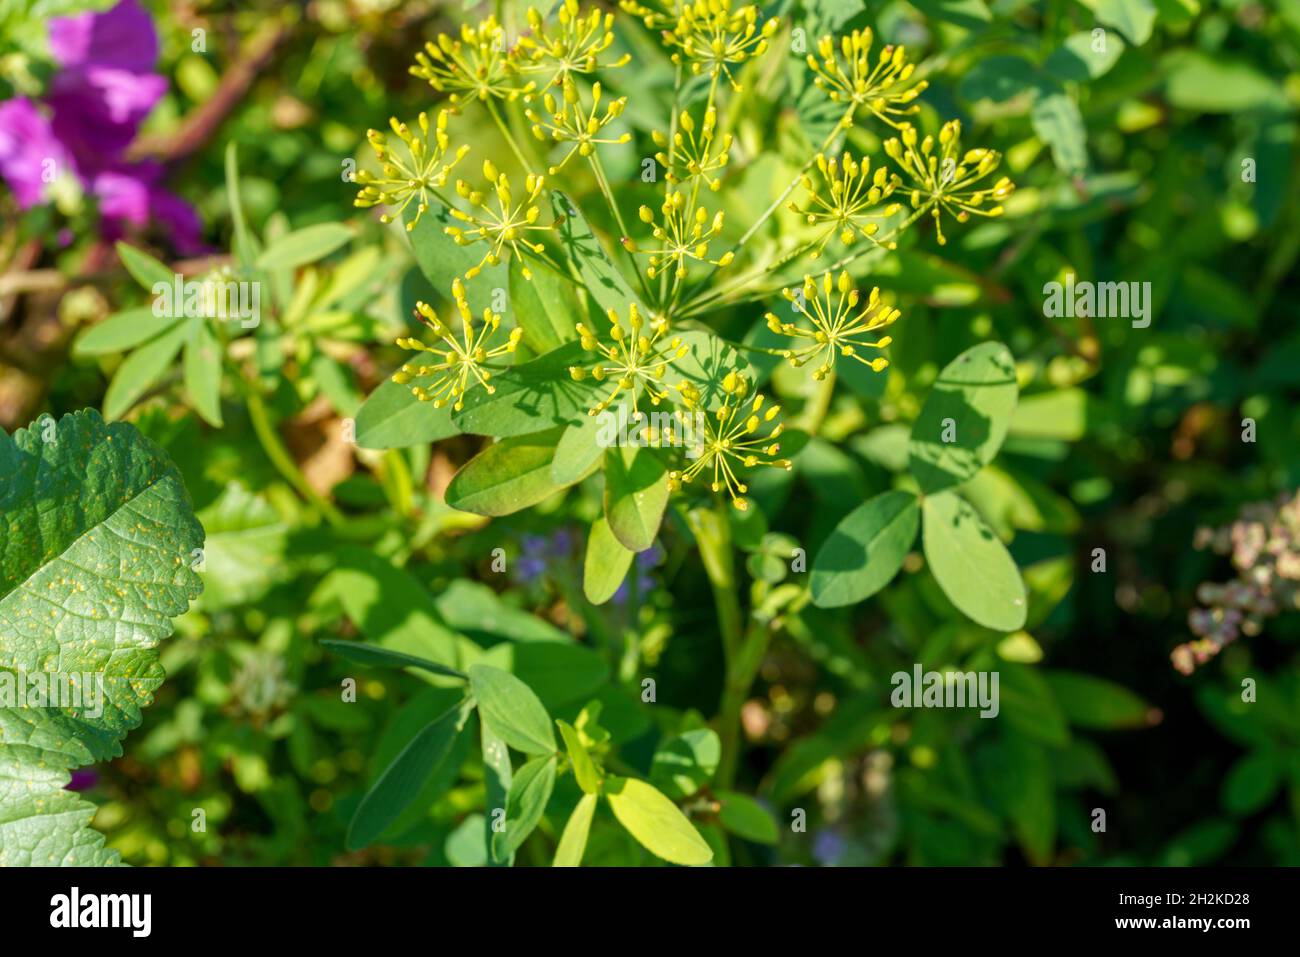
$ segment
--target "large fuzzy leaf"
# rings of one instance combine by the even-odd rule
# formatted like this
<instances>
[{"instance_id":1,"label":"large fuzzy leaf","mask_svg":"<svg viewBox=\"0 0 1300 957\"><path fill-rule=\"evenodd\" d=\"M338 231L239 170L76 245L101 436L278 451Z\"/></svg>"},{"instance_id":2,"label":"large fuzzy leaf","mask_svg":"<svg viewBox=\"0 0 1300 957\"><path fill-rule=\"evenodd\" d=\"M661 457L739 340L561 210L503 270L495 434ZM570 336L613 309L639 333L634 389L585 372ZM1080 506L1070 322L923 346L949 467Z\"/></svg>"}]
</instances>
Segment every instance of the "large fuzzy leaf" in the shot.
<instances>
[{"instance_id":1,"label":"large fuzzy leaf","mask_svg":"<svg viewBox=\"0 0 1300 957\"><path fill-rule=\"evenodd\" d=\"M0 433L0 865L117 865L119 857L89 825L95 808L65 788L72 769L121 755L121 738L135 727L164 677L156 646L174 630L171 619L183 613L203 588L195 570L204 537L179 473L162 452L128 423L105 424L96 412L84 411L55 422L46 418L10 437ZM20 681L29 690L36 674L57 675L59 683L92 680L103 692L97 708L93 693L82 698L80 707L32 707L33 698L15 696Z\"/></svg>"}]
</instances>

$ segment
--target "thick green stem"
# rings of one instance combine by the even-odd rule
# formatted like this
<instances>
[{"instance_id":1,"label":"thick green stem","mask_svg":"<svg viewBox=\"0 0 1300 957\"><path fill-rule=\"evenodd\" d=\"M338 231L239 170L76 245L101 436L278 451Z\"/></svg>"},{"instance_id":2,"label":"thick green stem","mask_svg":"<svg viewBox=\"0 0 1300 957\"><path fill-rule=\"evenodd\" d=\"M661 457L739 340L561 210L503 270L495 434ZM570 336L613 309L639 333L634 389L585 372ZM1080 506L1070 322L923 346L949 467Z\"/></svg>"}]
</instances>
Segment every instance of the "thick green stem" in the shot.
<instances>
[{"instance_id":1,"label":"thick green stem","mask_svg":"<svg viewBox=\"0 0 1300 957\"><path fill-rule=\"evenodd\" d=\"M717 728L721 743L721 755L715 783L724 790L733 784L739 761L741 742L741 710L766 649L767 630L756 623L746 631L735 571L735 561L726 502L719 500L713 509L699 509L691 514L691 523L705 569L713 590L724 654L724 679L717 720Z\"/></svg>"}]
</instances>

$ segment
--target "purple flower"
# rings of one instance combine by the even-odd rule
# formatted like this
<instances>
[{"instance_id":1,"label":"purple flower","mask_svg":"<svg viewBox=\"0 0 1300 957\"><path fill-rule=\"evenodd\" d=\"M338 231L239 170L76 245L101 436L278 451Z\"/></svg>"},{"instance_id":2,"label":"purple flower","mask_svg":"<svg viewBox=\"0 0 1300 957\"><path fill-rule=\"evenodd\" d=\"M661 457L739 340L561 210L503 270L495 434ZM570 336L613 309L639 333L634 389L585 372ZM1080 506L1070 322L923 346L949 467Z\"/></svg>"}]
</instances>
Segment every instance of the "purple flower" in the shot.
<instances>
[{"instance_id":1,"label":"purple flower","mask_svg":"<svg viewBox=\"0 0 1300 957\"><path fill-rule=\"evenodd\" d=\"M51 124L39 111L33 102L23 97L0 103L0 175L9 183L21 208L28 208L41 202L47 184L64 171L73 169L71 156L54 134Z\"/></svg>"},{"instance_id":2,"label":"purple flower","mask_svg":"<svg viewBox=\"0 0 1300 957\"><path fill-rule=\"evenodd\" d=\"M22 98L0 103L0 175L9 183L21 208L29 208L47 199L46 186L64 172L75 175L85 191L98 197L104 237L118 239L128 226L143 227L153 221L168 228L174 245L183 252L199 251L201 226L194 209L162 187L163 168L155 162L127 163L122 154L166 89L166 79L152 71L158 55L158 40L148 13L134 0L122 0L109 11L50 20L48 43L59 68L41 101L44 111L33 101Z\"/></svg>"},{"instance_id":3,"label":"purple flower","mask_svg":"<svg viewBox=\"0 0 1300 957\"><path fill-rule=\"evenodd\" d=\"M80 768L72 771L66 789L73 791L83 791L88 790L98 784L100 775L94 768Z\"/></svg>"}]
</instances>

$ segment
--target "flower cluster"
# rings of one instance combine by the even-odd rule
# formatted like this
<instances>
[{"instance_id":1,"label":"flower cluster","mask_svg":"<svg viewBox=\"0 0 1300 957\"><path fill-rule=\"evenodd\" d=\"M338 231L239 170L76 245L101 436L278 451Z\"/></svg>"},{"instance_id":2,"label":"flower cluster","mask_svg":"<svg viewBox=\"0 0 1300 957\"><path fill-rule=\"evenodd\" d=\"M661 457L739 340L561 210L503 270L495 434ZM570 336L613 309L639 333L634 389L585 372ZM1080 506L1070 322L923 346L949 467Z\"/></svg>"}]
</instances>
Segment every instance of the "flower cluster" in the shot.
<instances>
[{"instance_id":1,"label":"flower cluster","mask_svg":"<svg viewBox=\"0 0 1300 957\"><path fill-rule=\"evenodd\" d=\"M978 187L974 185L996 171L1001 161L1001 153L987 149L972 149L962 154L960 142L961 121L953 120L944 124L936 141L935 136L927 135L918 143L918 132L910 125L903 125L899 136L886 141L885 150L914 184L911 194L911 207L916 210L930 210L935 221L938 243L947 244L942 229L940 211L946 211L962 224L973 214L988 217L998 217L1005 211L1000 203L1014 192L1014 184L1004 175L990 186ZM987 205L990 200L998 205Z\"/></svg>"},{"instance_id":2,"label":"flower cluster","mask_svg":"<svg viewBox=\"0 0 1300 957\"><path fill-rule=\"evenodd\" d=\"M468 146L460 146L448 160L447 111L441 111L432 129L427 114L421 111L417 122L419 134L412 133L408 126L394 119L390 121L392 132L404 146L405 158L390 149L386 135L373 129L368 132L367 137L381 166L381 175L377 176L366 170L359 170L353 179L363 187L353 203L358 207L387 206L396 208L396 212L383 214L380 221L387 223L400 217L412 201L418 200L414 217L405 226L411 231L428 208L430 197L445 185L452 169L468 153Z\"/></svg>"},{"instance_id":3,"label":"flower cluster","mask_svg":"<svg viewBox=\"0 0 1300 957\"><path fill-rule=\"evenodd\" d=\"M808 225L822 225L826 227L810 254L812 258L818 257L831 237L837 235L845 246L851 245L860 236L871 241L879 229L878 220L889 218L899 211L898 203L878 208L881 202L891 196L901 180L881 167L871 174L869 157L854 158L846 151L840 159L817 154L816 164L825 188L821 191L814 187L812 176L803 176L803 184L809 195L807 204L802 208L792 202L788 208L804 217Z\"/></svg>"},{"instance_id":4,"label":"flower cluster","mask_svg":"<svg viewBox=\"0 0 1300 957\"><path fill-rule=\"evenodd\" d=\"M780 412L780 406L766 404L764 395L757 393L749 398L750 384L744 376L731 371L722 382L724 400L717 410L703 417L704 434L700 439L699 455L686 469L669 473L670 488L678 490L702 475L707 475L712 492L726 492L735 508L744 511L748 504L742 497L749 489L736 475L737 467L752 468L761 465L789 470L793 466L788 459L779 459L780 445L778 441L784 427L781 423L773 424ZM678 386L687 410L692 413L700 407L700 394L688 382ZM686 414L679 409L676 414L684 419Z\"/></svg>"},{"instance_id":5,"label":"flower cluster","mask_svg":"<svg viewBox=\"0 0 1300 957\"><path fill-rule=\"evenodd\" d=\"M644 333L645 321L638 306L634 303L629 307L628 330L623 327L616 312L610 308L608 315L612 345L600 341L581 323L576 324L583 349L598 355L595 364L588 367L572 366L569 372L576 382L590 377L598 382L612 381L613 391L589 410L589 415L594 416L607 409L625 391L632 391L634 407L638 391L643 389L654 406L670 397L662 384L669 365L686 355L687 349L679 336L663 342L669 324L660 317L650 321L648 336Z\"/></svg>"},{"instance_id":6,"label":"flower cluster","mask_svg":"<svg viewBox=\"0 0 1300 957\"><path fill-rule=\"evenodd\" d=\"M905 47L883 46L873 66L870 55L874 38L871 29L867 27L840 38L838 48L832 36L821 37L817 47L817 55L808 54L806 60L814 75L814 82L833 102L848 105L847 120L858 107L868 110L880 120L897 127L894 118L916 113L920 107L912 102L929 86L925 80L908 85L914 71L914 64L907 63Z\"/></svg>"},{"instance_id":7,"label":"flower cluster","mask_svg":"<svg viewBox=\"0 0 1300 957\"><path fill-rule=\"evenodd\" d=\"M456 181L456 193L478 212L466 212L456 208L450 209L450 216L468 225L464 227L449 226L445 229L458 245L467 246L482 242L489 247L480 262L465 272L465 279L473 279L485 265L500 264L502 252L508 249L514 256L520 257L526 252L541 254L544 249L541 243L529 241L527 232L550 230L551 226L538 224L541 208L536 204L544 185L544 178L530 173L526 179L524 196L516 203L506 175L500 172L490 160L484 160L483 175L490 185L490 192L474 189L464 180ZM531 278L531 271L526 266L521 270L524 278Z\"/></svg>"},{"instance_id":8,"label":"flower cluster","mask_svg":"<svg viewBox=\"0 0 1300 957\"><path fill-rule=\"evenodd\" d=\"M475 26L463 25L458 40L442 33L436 42L427 42L422 52L416 53L416 64L410 68L410 73L425 80L437 91L447 93L452 104L459 105L466 100L513 100L532 91L534 83L519 85L517 68L511 59L506 46L504 29L494 16L490 16Z\"/></svg>"},{"instance_id":9,"label":"flower cluster","mask_svg":"<svg viewBox=\"0 0 1300 957\"><path fill-rule=\"evenodd\" d=\"M697 0L684 4L676 23L663 33L665 42L676 49L672 57L675 64L689 63L692 72L709 76L714 82L724 75L734 90L741 89L732 70L748 60L762 56L767 51L770 39L775 35L780 21L774 17L759 25L757 7L752 3L733 10L731 0Z\"/></svg>"},{"instance_id":10,"label":"flower cluster","mask_svg":"<svg viewBox=\"0 0 1300 957\"><path fill-rule=\"evenodd\" d=\"M1194 544L1197 549L1209 548L1217 554L1230 555L1238 578L1225 584L1203 583L1197 588L1197 598L1202 606L1189 613L1189 628L1198 638L1175 648L1170 657L1177 671L1188 675L1241 635L1254 636L1260 632L1266 619L1285 611L1300 610L1300 490L1280 496L1276 501L1254 503L1244 506L1237 521L1217 529L1199 528Z\"/></svg>"},{"instance_id":11,"label":"flower cluster","mask_svg":"<svg viewBox=\"0 0 1300 957\"><path fill-rule=\"evenodd\" d=\"M709 260L708 255L709 242L722 232L724 213L719 210L711 219L703 206L695 206L693 215L687 212L687 196L682 190L669 190L660 209L661 219L657 222L653 211L647 205L640 208L639 214L641 221L652 226L652 235L659 245L651 249L643 249L632 240L625 240L625 244L632 252L647 254L649 263L646 272L651 279L671 266L674 278L680 280L686 276L688 261L708 262L718 266L727 266L735 255L729 251L717 260Z\"/></svg>"},{"instance_id":12,"label":"flower cluster","mask_svg":"<svg viewBox=\"0 0 1300 957\"><path fill-rule=\"evenodd\" d=\"M619 303L600 298L610 324L598 334L585 318L574 327L591 360L569 366L573 379L609 383L587 411L594 416L619 401L678 404L678 412L704 412L694 385L672 382L674 365L688 350L671 330L675 322L777 294L785 268L803 257L815 262L833 240L853 250L829 270L783 292L797 310L790 322L767 313L768 328L792 341L782 353L796 368L809 367L814 380L832 380L837 361L848 357L880 372L898 310L882 301L878 288L860 294L845 266L865 249L896 249L898 235L926 215L934 216L939 243L946 242L939 217L998 216L1014 187L1006 177L993 177L1002 157L988 149L962 150L957 121L924 138L905 120L919 111L918 97L927 87L901 45L876 47L871 29L820 38L806 63L814 84L843 114L792 181L734 241L724 230L731 214L701 200L726 186L737 149L732 110L756 59L768 52L781 24L744 0L620 0L619 6L657 34L677 68L671 116L651 136L663 192L638 210L647 234L631 235L624 220L625 198L617 195L600 159L606 148L631 142L633 134L622 128L630 96L609 96L603 71L626 66L632 57L620 51L612 14L577 0L560 0L547 15L529 8L526 31L512 44L498 18L491 15L425 45L411 71L446 96L450 109L422 115L413 127L392 120L392 134L369 133L381 170L358 174L357 206L387 206L383 220L405 219L409 230L436 201L454 221L444 228L456 243L483 249L464 280L508 258L519 259L524 279L534 259L554 264L558 245L545 239L566 217L542 222L548 179L588 166L592 177L551 196L575 217L573 201L593 179L609 210L604 222L583 216L597 231L611 232L639 287ZM725 384L723 404L705 416L709 423L704 455L671 478L677 488L708 472L711 487L741 504L746 489L738 470L761 464L779 465L777 411L733 373ZM436 383L412 389L421 398L459 403L468 388L489 383L481 362L514 347L486 345L500 318L485 312L482 331L449 350L403 344L440 355L439 364L402 367L404 382L440 375ZM443 193L467 148L456 146L447 122L472 108L483 110L513 154L510 176L485 158L481 188L460 179ZM898 171L843 147L854 123L872 117L895 131L884 147ZM783 209L806 224L793 248L755 251L745 247ZM446 343L449 332L425 306L419 312ZM738 274L716 282L717 270L732 266L739 255L747 258ZM907 189L912 212L904 221L900 193ZM514 138L521 121L531 129L533 140ZM460 285L457 306L468 315ZM807 196L790 199L801 184Z\"/></svg>"},{"instance_id":13,"label":"flower cluster","mask_svg":"<svg viewBox=\"0 0 1300 957\"><path fill-rule=\"evenodd\" d=\"M716 107L710 106L705 110L703 121L698 128L690 113L684 111L679 118L679 130L673 135L670 146L669 137L658 130L652 134L655 144L660 149L655 158L666 170L665 178L670 184L679 185L699 179L715 192L722 185L718 174L727 167L733 136L729 132L715 145L717 118Z\"/></svg>"},{"instance_id":14,"label":"flower cluster","mask_svg":"<svg viewBox=\"0 0 1300 957\"><path fill-rule=\"evenodd\" d=\"M588 158L594 153L597 144L620 144L628 142L632 137L628 132L612 137L599 135L602 129L623 113L627 102L626 96L611 101L603 115L599 113L603 89L598 81L592 86L592 104L589 110L583 107L577 84L567 76L562 83L562 97L557 101L551 93L544 94L543 103L547 115L542 115L531 109L526 110L526 115L533 123L532 130L537 139L545 141L548 137L556 142L573 144L559 162L549 167L549 175L556 175L575 154Z\"/></svg>"},{"instance_id":15,"label":"flower cluster","mask_svg":"<svg viewBox=\"0 0 1300 957\"><path fill-rule=\"evenodd\" d=\"M581 15L578 0L563 0L556 13L556 29L549 31L541 14L531 7L526 14L531 34L522 36L519 41L521 60L518 69L522 72L537 71L551 74L543 88L562 85L576 73L589 74L596 70L622 67L630 61L630 54L606 63L599 63L599 57L613 45L615 38L612 30L614 15L593 8L585 15Z\"/></svg>"},{"instance_id":16,"label":"flower cluster","mask_svg":"<svg viewBox=\"0 0 1300 957\"><path fill-rule=\"evenodd\" d=\"M461 336L459 340L447 324L440 320L433 308L423 301L416 303L415 314L438 340L440 345L428 345L413 337L400 338L395 341L400 348L437 357L431 364L406 363L392 378L397 384L409 384L424 379L433 379L428 385L413 384L410 391L419 401L431 401L436 409L451 403L455 410L463 409L464 395L473 385L480 384L491 394L496 388L488 382L492 374L486 366L489 360L514 352L522 335L522 328L512 330L505 343L489 347L489 341L499 328L501 316L485 308L479 329L475 332L472 313L466 298L464 286L459 278L452 283L452 294L461 323Z\"/></svg>"},{"instance_id":17,"label":"flower cluster","mask_svg":"<svg viewBox=\"0 0 1300 957\"><path fill-rule=\"evenodd\" d=\"M888 367L888 360L882 356L868 359L859 353L859 349L882 350L893 341L889 335L872 340L865 337L889 326L899 318L900 312L882 303L878 288L873 288L864 304L847 271L842 271L836 280L829 271L822 277L820 285L810 276L806 276L802 287L784 289L783 294L801 315L808 316L812 329L781 321L770 311L765 316L769 329L778 334L797 339L812 340L807 344L786 350L783 355L797 368L819 358L821 363L813 369L813 379L821 381L833 370L837 356L851 357L878 372Z\"/></svg>"}]
</instances>

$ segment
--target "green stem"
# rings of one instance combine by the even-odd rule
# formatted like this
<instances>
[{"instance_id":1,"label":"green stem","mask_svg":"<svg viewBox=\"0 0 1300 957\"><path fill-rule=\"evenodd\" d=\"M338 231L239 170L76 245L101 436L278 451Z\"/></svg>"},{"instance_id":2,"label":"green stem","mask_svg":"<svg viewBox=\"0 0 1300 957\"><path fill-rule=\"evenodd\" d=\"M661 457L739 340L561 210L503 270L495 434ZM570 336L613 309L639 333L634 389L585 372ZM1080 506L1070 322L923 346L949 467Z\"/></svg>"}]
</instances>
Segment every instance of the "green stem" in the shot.
<instances>
[{"instance_id":1,"label":"green stem","mask_svg":"<svg viewBox=\"0 0 1300 957\"><path fill-rule=\"evenodd\" d=\"M828 412L836 380L836 373L833 368L817 385L812 395L808 398L797 423L798 427L811 434L815 434Z\"/></svg>"},{"instance_id":2,"label":"green stem","mask_svg":"<svg viewBox=\"0 0 1300 957\"><path fill-rule=\"evenodd\" d=\"M733 783L738 765L741 742L741 710L766 648L766 630L757 624L746 633L735 573L735 559L726 502L720 498L712 509L699 509L691 513L691 526L699 547L702 561L713 591L724 655L724 679L717 720L717 728L721 744L721 756L715 781L720 788L728 788Z\"/></svg>"},{"instance_id":3,"label":"green stem","mask_svg":"<svg viewBox=\"0 0 1300 957\"><path fill-rule=\"evenodd\" d=\"M621 235L619 245L630 262L648 304L651 300L650 290L633 254L628 249L623 241L631 237L615 200L609 183L598 154L594 151L588 158L599 186L610 209Z\"/></svg>"},{"instance_id":4,"label":"green stem","mask_svg":"<svg viewBox=\"0 0 1300 957\"><path fill-rule=\"evenodd\" d=\"M318 508L331 526L338 527L345 524L345 518L341 512L312 487L284 446L269 418L267 410L261 396L250 387L245 394L251 422L258 440L271 463L276 469L303 498Z\"/></svg>"},{"instance_id":5,"label":"green stem","mask_svg":"<svg viewBox=\"0 0 1300 957\"><path fill-rule=\"evenodd\" d=\"M494 122L526 173L531 175L533 171L530 164L515 138L501 116L496 106L490 98L484 102Z\"/></svg>"}]
</instances>

